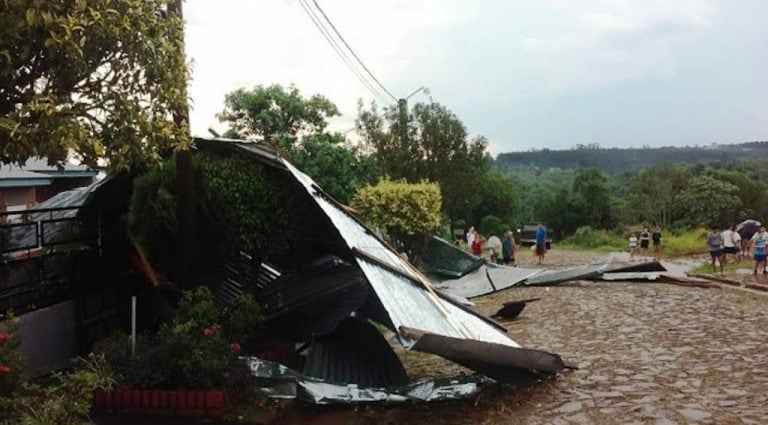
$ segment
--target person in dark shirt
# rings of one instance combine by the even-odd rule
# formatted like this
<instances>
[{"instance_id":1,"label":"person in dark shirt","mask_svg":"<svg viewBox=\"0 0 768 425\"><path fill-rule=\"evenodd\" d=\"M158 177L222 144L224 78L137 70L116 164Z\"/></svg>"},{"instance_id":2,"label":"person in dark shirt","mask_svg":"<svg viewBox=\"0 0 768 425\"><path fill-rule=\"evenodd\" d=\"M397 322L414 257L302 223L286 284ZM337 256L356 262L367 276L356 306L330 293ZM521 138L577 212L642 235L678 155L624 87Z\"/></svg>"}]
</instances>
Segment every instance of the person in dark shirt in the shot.
<instances>
[{"instance_id":1,"label":"person in dark shirt","mask_svg":"<svg viewBox=\"0 0 768 425\"><path fill-rule=\"evenodd\" d=\"M653 248L654 260L659 261L661 256L660 252L662 235L659 226L655 226L653 234L652 232L651 237Z\"/></svg>"},{"instance_id":2,"label":"person in dark shirt","mask_svg":"<svg viewBox=\"0 0 768 425\"><path fill-rule=\"evenodd\" d=\"M508 230L505 234L505 237L502 243L502 253L503 263L508 266L512 266L515 265L515 244L512 232Z\"/></svg>"},{"instance_id":3,"label":"person in dark shirt","mask_svg":"<svg viewBox=\"0 0 768 425\"><path fill-rule=\"evenodd\" d=\"M643 257L647 256L650 239L650 235L647 228L643 228L643 230L640 234L640 242L641 254Z\"/></svg>"}]
</instances>

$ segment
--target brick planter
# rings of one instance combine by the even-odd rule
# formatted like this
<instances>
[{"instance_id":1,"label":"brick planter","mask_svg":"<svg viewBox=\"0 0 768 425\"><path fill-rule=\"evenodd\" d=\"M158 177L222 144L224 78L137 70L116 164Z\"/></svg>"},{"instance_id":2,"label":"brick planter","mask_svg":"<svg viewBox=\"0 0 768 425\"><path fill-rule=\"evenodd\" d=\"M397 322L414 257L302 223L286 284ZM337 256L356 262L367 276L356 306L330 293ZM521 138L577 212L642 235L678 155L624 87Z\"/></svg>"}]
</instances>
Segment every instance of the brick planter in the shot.
<instances>
[{"instance_id":1,"label":"brick planter","mask_svg":"<svg viewBox=\"0 0 768 425\"><path fill-rule=\"evenodd\" d=\"M94 408L99 411L153 415L191 417L211 417L218 418L223 417L227 399L225 390L151 390L129 389L118 389L111 391L96 390L94 394Z\"/></svg>"}]
</instances>

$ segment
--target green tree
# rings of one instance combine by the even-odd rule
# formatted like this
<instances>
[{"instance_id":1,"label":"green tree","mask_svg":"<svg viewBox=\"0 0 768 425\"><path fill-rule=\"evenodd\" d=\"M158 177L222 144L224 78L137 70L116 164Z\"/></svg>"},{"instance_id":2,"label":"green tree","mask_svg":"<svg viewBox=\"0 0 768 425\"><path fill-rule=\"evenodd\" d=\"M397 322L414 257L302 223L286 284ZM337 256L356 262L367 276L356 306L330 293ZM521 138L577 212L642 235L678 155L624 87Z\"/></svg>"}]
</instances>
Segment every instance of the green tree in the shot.
<instances>
[{"instance_id":1,"label":"green tree","mask_svg":"<svg viewBox=\"0 0 768 425\"><path fill-rule=\"evenodd\" d=\"M360 218L371 227L385 231L390 238L403 250L410 253L410 258L416 261L422 249L433 233L437 230L441 223L441 198L440 189L437 184L424 181L417 183L408 183L404 181L393 181L385 179L373 186L365 186L355 194L351 206L358 211Z\"/></svg>"},{"instance_id":2,"label":"green tree","mask_svg":"<svg viewBox=\"0 0 768 425\"><path fill-rule=\"evenodd\" d=\"M99 159L106 159L111 168L120 169L148 161L159 161L162 154L174 148L187 149L191 143L187 123L173 123L171 115L185 106L186 64L178 42L183 26L179 17L167 15L169 0L101 0L45 1L3 0L0 16L0 162L22 162L32 156L46 157L52 163L63 163L71 152L93 167Z\"/></svg>"},{"instance_id":3,"label":"green tree","mask_svg":"<svg viewBox=\"0 0 768 425\"><path fill-rule=\"evenodd\" d=\"M638 173L629 183L629 199L623 204L625 220L636 223L646 223L651 222L666 228L672 226L676 219L675 213L677 209L677 199L679 195L688 185L691 175L689 169L683 165L666 164L659 166L647 168Z\"/></svg>"},{"instance_id":4,"label":"green tree","mask_svg":"<svg viewBox=\"0 0 768 425\"><path fill-rule=\"evenodd\" d=\"M739 191L738 187L732 184L707 175L701 175L691 179L689 185L679 195L677 199L678 207L683 222L689 226L706 225L704 226L717 225L722 227L735 221L739 213L732 207L740 202L738 195Z\"/></svg>"},{"instance_id":5,"label":"green tree","mask_svg":"<svg viewBox=\"0 0 768 425\"><path fill-rule=\"evenodd\" d=\"M378 170L374 162L357 148L348 145L342 134L326 132L328 118L340 115L337 107L324 96L314 95L306 99L294 85L287 88L278 85L258 86L251 90L241 88L225 95L225 109L217 117L230 126L225 137L260 140L276 144L295 165L317 181L324 190L343 203L348 203L357 189L378 179Z\"/></svg>"},{"instance_id":6,"label":"green tree","mask_svg":"<svg viewBox=\"0 0 768 425\"><path fill-rule=\"evenodd\" d=\"M612 212L610 191L609 193L607 180L597 168L591 167L578 169L574 178L572 192L573 194L572 205L575 210L580 212L579 225L589 225L596 228L605 229L613 227L614 223Z\"/></svg>"},{"instance_id":7,"label":"green tree","mask_svg":"<svg viewBox=\"0 0 768 425\"><path fill-rule=\"evenodd\" d=\"M520 202L519 191L512 181L500 173L493 171L489 171L482 175L480 185L476 188L479 196L479 201L473 212L473 219L476 220L488 216L495 216L499 218L504 225L509 225L514 223L514 217L516 217L520 208Z\"/></svg>"},{"instance_id":8,"label":"green tree","mask_svg":"<svg viewBox=\"0 0 768 425\"><path fill-rule=\"evenodd\" d=\"M303 141L300 149L291 150L291 159L294 164L316 180L319 185L341 203L349 203L357 190L367 184L377 182L379 174L379 169L375 161L370 156L362 154L358 148L353 146L347 146L342 135L338 134L321 133L307 136Z\"/></svg>"},{"instance_id":9,"label":"green tree","mask_svg":"<svg viewBox=\"0 0 768 425\"><path fill-rule=\"evenodd\" d=\"M410 112L388 107L380 114L374 102L368 110L360 103L358 109L357 127L363 139L375 152L377 160L383 172L393 178L402 178L409 182L416 182L423 179L439 183L442 193L444 211L453 220L468 217L480 201L477 190L488 167L485 157L487 141L483 136L470 140L465 126L454 113L439 103L417 103Z\"/></svg>"},{"instance_id":10,"label":"green tree","mask_svg":"<svg viewBox=\"0 0 768 425\"><path fill-rule=\"evenodd\" d=\"M225 109L217 116L221 121L230 124L228 135L243 139L256 139L278 144L282 149L291 150L300 142L302 135L322 133L328 125L328 118L340 115L336 106L324 96L317 94L305 99L298 89L293 85L288 88L276 84L268 86L259 85L250 90L243 88L238 89L225 95Z\"/></svg>"}]
</instances>

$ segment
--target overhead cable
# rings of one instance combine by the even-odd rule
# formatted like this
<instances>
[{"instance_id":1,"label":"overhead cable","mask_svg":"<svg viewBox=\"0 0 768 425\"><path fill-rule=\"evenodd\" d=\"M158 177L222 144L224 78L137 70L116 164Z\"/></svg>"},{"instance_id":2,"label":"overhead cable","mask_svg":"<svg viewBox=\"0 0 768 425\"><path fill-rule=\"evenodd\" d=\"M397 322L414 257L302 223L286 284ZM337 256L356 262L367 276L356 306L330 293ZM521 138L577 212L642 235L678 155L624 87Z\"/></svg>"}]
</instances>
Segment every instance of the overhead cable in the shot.
<instances>
[{"instance_id":1,"label":"overhead cable","mask_svg":"<svg viewBox=\"0 0 768 425\"><path fill-rule=\"evenodd\" d=\"M358 79L371 93L385 104L389 103L387 98L378 91L364 76L355 66L332 35L322 23L320 19L305 0L299 0L300 4L308 16L337 54Z\"/></svg>"},{"instance_id":2,"label":"overhead cable","mask_svg":"<svg viewBox=\"0 0 768 425\"><path fill-rule=\"evenodd\" d=\"M396 102L398 99L378 80L363 62L344 38L318 3L317 0L312 0L315 6L320 12L324 18L328 23L334 32L365 71L376 83L380 88Z\"/></svg>"}]
</instances>

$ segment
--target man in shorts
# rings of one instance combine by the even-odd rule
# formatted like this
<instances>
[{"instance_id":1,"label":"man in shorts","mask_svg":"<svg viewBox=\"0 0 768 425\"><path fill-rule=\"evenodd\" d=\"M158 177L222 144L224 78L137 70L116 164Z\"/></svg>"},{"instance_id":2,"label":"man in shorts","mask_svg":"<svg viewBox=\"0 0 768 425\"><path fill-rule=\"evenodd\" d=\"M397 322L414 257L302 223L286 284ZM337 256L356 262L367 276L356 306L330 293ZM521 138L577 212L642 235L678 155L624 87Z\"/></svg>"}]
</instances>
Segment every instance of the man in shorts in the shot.
<instances>
[{"instance_id":1,"label":"man in shorts","mask_svg":"<svg viewBox=\"0 0 768 425\"><path fill-rule=\"evenodd\" d=\"M501 253L502 243L501 239L492 231L490 235L487 242L488 260L491 263L496 264L500 262L499 259Z\"/></svg>"},{"instance_id":2,"label":"man in shorts","mask_svg":"<svg viewBox=\"0 0 768 425\"><path fill-rule=\"evenodd\" d=\"M538 259L538 264L543 264L546 251L546 245L547 231L543 224L539 223L537 228L535 237L536 241L536 252Z\"/></svg>"},{"instance_id":3,"label":"man in shorts","mask_svg":"<svg viewBox=\"0 0 768 425\"><path fill-rule=\"evenodd\" d=\"M740 236L735 230L735 225L730 225L726 230L722 232L723 248L723 260L727 265L727 255L730 254L734 255L739 262L740 260Z\"/></svg>"},{"instance_id":4,"label":"man in shorts","mask_svg":"<svg viewBox=\"0 0 768 425\"><path fill-rule=\"evenodd\" d=\"M752 241L754 261L753 271L753 275L761 274L765 271L766 259L766 244L768 241L768 235L765 231L765 226L761 226L758 232L754 234L751 240Z\"/></svg>"},{"instance_id":5,"label":"man in shorts","mask_svg":"<svg viewBox=\"0 0 768 425\"><path fill-rule=\"evenodd\" d=\"M716 266L716 261L719 262L720 268L720 274L723 275L723 265L724 261L723 259L724 255L723 248L723 238L717 227L713 225L711 233L707 236L707 241L712 262L713 273L717 273Z\"/></svg>"}]
</instances>

